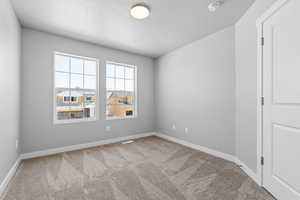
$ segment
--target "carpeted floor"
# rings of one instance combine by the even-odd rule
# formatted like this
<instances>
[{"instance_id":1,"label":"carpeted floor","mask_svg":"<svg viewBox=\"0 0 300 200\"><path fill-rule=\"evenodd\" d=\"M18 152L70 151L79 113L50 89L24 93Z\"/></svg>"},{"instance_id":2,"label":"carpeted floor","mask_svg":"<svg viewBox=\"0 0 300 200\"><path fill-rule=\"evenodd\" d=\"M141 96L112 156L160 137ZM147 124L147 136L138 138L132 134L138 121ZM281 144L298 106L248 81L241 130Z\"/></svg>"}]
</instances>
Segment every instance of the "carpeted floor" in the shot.
<instances>
[{"instance_id":1,"label":"carpeted floor","mask_svg":"<svg viewBox=\"0 0 300 200\"><path fill-rule=\"evenodd\" d=\"M128 144L111 144L83 150L64 153L56 155L33 159L23 161L16 175L8 187L4 200L274 200L267 193L257 185L239 168L235 164L199 151L194 150L162 139L157 137L146 137L148 138L137 139L134 143Z\"/></svg>"}]
</instances>

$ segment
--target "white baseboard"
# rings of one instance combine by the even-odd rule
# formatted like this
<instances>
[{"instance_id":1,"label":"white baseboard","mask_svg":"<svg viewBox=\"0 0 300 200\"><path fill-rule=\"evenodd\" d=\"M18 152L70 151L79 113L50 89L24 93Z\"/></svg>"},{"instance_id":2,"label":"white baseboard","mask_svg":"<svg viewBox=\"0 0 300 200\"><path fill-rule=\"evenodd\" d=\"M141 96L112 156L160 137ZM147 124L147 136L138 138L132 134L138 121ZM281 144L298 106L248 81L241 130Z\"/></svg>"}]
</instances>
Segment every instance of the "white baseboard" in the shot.
<instances>
[{"instance_id":1,"label":"white baseboard","mask_svg":"<svg viewBox=\"0 0 300 200\"><path fill-rule=\"evenodd\" d=\"M240 160L237 157L235 163L240 166L241 166L241 169L251 178L260 186L261 186L261 184L256 173L252 170L245 164Z\"/></svg>"},{"instance_id":2,"label":"white baseboard","mask_svg":"<svg viewBox=\"0 0 300 200\"><path fill-rule=\"evenodd\" d=\"M235 156L221 152L198 145L182 140L177 138L160 133L156 133L156 136L160 137L167 140L183 145L191 148L194 149L202 151L217 157L223 158L224 159L235 163L240 166L243 171L259 185L261 186L261 184L258 178L256 173L255 173L241 161Z\"/></svg>"},{"instance_id":3,"label":"white baseboard","mask_svg":"<svg viewBox=\"0 0 300 200\"><path fill-rule=\"evenodd\" d=\"M61 153L71 151L77 150L94 147L106 144L108 144L129 140L155 135L155 133L153 132L148 132L150 133L145 133L127 136L115 138L104 140L88 143L81 144L68 146L40 151L33 152L29 153L21 154L21 156L20 156L22 160L27 159L45 156Z\"/></svg>"},{"instance_id":4,"label":"white baseboard","mask_svg":"<svg viewBox=\"0 0 300 200\"><path fill-rule=\"evenodd\" d=\"M191 148L194 149L205 152L214 156L222 158L229 161L234 162L236 161L236 157L232 155L228 154L218 151L212 149L199 145L188 142L174 137L159 133L156 133L157 136L170 141L186 146Z\"/></svg>"},{"instance_id":5,"label":"white baseboard","mask_svg":"<svg viewBox=\"0 0 300 200\"><path fill-rule=\"evenodd\" d=\"M2 182L0 186L0 198L4 193L11 179L12 179L16 172L20 164L21 160L39 157L51 155L65 152L70 151L78 150L88 148L99 146L101 145L114 143L129 140L141 138L149 136L155 135L155 132L147 132L149 133L145 133L127 136L115 138L88 143L75 145L68 146L59 148L51 149L40 151L22 154L19 157L8 173L4 180Z\"/></svg>"},{"instance_id":6,"label":"white baseboard","mask_svg":"<svg viewBox=\"0 0 300 200\"><path fill-rule=\"evenodd\" d=\"M21 160L51 155L60 153L88 148L99 146L101 145L114 143L123 141L128 140L136 139L150 136L155 135L162 138L194 149L199 150L218 157L225 159L229 161L234 162L238 165L241 165L246 174L254 180L257 184L261 185L258 178L256 174L241 161L237 158L235 156L204 147L199 145L195 144L173 137L164 134L152 132L148 132L150 133L145 133L128 136L115 138L88 143L68 146L59 148L51 149L40 151L22 154L20 156L12 167L3 181L0 186L0 197L2 196L11 179L12 179L16 172L20 164Z\"/></svg>"},{"instance_id":7,"label":"white baseboard","mask_svg":"<svg viewBox=\"0 0 300 200\"><path fill-rule=\"evenodd\" d=\"M4 194L5 190L7 187L10 181L14 176L20 164L21 160L19 157L9 171L7 175L2 182L0 186L0 198L1 200L1 196Z\"/></svg>"}]
</instances>

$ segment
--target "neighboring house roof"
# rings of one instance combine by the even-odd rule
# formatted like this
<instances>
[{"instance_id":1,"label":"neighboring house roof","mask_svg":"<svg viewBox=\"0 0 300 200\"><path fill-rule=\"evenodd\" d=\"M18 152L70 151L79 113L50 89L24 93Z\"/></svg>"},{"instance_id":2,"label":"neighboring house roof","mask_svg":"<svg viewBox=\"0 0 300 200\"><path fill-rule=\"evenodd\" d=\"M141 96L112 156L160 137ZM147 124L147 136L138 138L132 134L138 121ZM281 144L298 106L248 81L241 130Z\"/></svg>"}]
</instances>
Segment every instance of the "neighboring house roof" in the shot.
<instances>
[{"instance_id":1,"label":"neighboring house roof","mask_svg":"<svg viewBox=\"0 0 300 200\"><path fill-rule=\"evenodd\" d=\"M73 96L77 97L84 96L91 96L95 95L95 90L85 89L71 89L71 90L64 88L58 88L56 89L57 93L57 96Z\"/></svg>"},{"instance_id":2,"label":"neighboring house roof","mask_svg":"<svg viewBox=\"0 0 300 200\"><path fill-rule=\"evenodd\" d=\"M133 94L133 92L119 91L108 91L108 95L109 94L108 96L116 95L116 96L121 97L132 96Z\"/></svg>"},{"instance_id":3,"label":"neighboring house roof","mask_svg":"<svg viewBox=\"0 0 300 200\"><path fill-rule=\"evenodd\" d=\"M63 91L59 93L58 92L57 96L71 96L78 97L83 96L83 94L77 91Z\"/></svg>"},{"instance_id":4,"label":"neighboring house roof","mask_svg":"<svg viewBox=\"0 0 300 200\"><path fill-rule=\"evenodd\" d=\"M108 91L107 98L107 104L112 105L117 105L132 106L132 104L130 104L123 102L119 102L121 101L125 101L126 99L126 97L131 96L129 92L115 91L110 91L109 93Z\"/></svg>"}]
</instances>

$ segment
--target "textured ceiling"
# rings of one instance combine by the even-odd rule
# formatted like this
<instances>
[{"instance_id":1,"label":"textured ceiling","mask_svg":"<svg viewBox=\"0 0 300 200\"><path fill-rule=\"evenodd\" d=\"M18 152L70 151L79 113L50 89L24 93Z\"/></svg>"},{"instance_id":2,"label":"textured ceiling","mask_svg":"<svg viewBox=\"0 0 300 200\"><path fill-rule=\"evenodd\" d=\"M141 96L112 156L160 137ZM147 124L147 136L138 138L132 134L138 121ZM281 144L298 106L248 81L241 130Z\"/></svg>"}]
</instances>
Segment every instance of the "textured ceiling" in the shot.
<instances>
[{"instance_id":1,"label":"textured ceiling","mask_svg":"<svg viewBox=\"0 0 300 200\"><path fill-rule=\"evenodd\" d=\"M224 5L214 13L208 12L207 7L211 0L147 0L143 1L151 7L151 14L149 18L142 20L137 20L132 18L129 13L129 8L138 1L132 0L12 0L16 12L19 19L23 26L61 35L110 47L144 55L153 57L157 57L177 48L235 23L252 4L255 0L226 0Z\"/></svg>"}]
</instances>

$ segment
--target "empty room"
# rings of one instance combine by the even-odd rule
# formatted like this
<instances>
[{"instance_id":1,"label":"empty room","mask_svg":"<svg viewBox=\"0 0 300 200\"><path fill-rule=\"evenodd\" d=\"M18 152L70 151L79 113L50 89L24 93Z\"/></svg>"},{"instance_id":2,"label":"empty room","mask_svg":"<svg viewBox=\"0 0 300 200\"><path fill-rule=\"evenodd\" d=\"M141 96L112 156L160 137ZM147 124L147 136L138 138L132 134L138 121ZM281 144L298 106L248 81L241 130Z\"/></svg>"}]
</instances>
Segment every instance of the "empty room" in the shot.
<instances>
[{"instance_id":1,"label":"empty room","mask_svg":"<svg viewBox=\"0 0 300 200\"><path fill-rule=\"evenodd\" d=\"M115 0L0 0L0 200L300 200L300 36L300 0L292 0Z\"/></svg>"}]
</instances>

